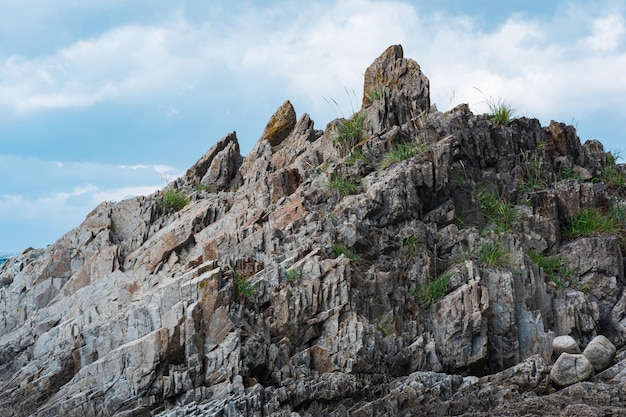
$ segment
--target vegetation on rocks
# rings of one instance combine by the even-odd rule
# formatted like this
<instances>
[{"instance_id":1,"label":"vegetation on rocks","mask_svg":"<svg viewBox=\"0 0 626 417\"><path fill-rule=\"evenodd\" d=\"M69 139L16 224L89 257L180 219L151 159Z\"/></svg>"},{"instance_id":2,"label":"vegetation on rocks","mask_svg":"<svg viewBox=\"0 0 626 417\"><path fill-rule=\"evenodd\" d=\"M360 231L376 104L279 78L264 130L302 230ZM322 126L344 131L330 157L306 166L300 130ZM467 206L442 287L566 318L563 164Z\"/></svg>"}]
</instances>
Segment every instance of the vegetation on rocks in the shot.
<instances>
[{"instance_id":1,"label":"vegetation on rocks","mask_svg":"<svg viewBox=\"0 0 626 417\"><path fill-rule=\"evenodd\" d=\"M188 196L184 192L177 190L167 190L164 194L162 198L162 205L167 208L175 210L179 210L186 206L190 201Z\"/></svg>"},{"instance_id":2,"label":"vegetation on rocks","mask_svg":"<svg viewBox=\"0 0 626 417\"><path fill-rule=\"evenodd\" d=\"M424 306L427 307L435 303L445 296L448 283L454 274L452 273L447 273L428 280L427 284L419 287L414 296L415 297L415 301Z\"/></svg>"},{"instance_id":3,"label":"vegetation on rocks","mask_svg":"<svg viewBox=\"0 0 626 417\"><path fill-rule=\"evenodd\" d=\"M626 279L624 272L626 203L622 183L625 166L606 153L598 141L579 141L575 128L555 121L544 127L537 119L515 118L505 102L502 120L475 114L464 103L443 114L430 105L430 82L415 61L403 57L402 47L394 44L365 71L363 108L350 119L331 122L326 132L318 131L306 113L297 119L292 105L286 101L270 120L263 135L246 157L241 156L235 132L222 138L164 192L97 206L82 224L45 249L28 249L0 265L0 415L89 417L114 416L197 417L201 415L354 416L509 415L623 415L626 408ZM386 157L402 163L390 169L377 169ZM429 153L416 157L416 143L422 143ZM554 345L565 336L567 347Z\"/></svg>"},{"instance_id":4,"label":"vegetation on rocks","mask_svg":"<svg viewBox=\"0 0 626 417\"><path fill-rule=\"evenodd\" d=\"M425 152L426 148L425 144L421 142L409 143L403 143L396 145L386 153L382 160L380 164L380 169L385 169L393 164L410 158Z\"/></svg>"},{"instance_id":5,"label":"vegetation on rocks","mask_svg":"<svg viewBox=\"0 0 626 417\"><path fill-rule=\"evenodd\" d=\"M329 189L337 191L341 196L345 196L354 194L358 193L360 188L360 184L357 180L348 178L342 172L337 172L332 174L328 184Z\"/></svg>"},{"instance_id":6,"label":"vegetation on rocks","mask_svg":"<svg viewBox=\"0 0 626 417\"><path fill-rule=\"evenodd\" d=\"M352 116L351 118L340 121L337 127L336 133L334 138L336 143L341 150L346 153L363 138L362 136L367 126L367 116L365 112L359 111Z\"/></svg>"}]
</instances>

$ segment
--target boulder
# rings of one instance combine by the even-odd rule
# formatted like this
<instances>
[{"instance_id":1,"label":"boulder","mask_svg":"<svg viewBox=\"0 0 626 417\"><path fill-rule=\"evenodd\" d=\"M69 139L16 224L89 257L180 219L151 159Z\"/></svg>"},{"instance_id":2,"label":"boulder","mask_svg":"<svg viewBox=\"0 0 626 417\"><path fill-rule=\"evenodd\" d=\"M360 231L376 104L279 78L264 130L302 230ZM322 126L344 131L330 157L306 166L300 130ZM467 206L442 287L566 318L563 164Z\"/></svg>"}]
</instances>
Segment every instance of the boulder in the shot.
<instances>
[{"instance_id":1,"label":"boulder","mask_svg":"<svg viewBox=\"0 0 626 417\"><path fill-rule=\"evenodd\" d=\"M554 338L552 345L553 354L558 358L562 353L577 354L581 353L580 349L575 339L568 335L562 335Z\"/></svg>"},{"instance_id":2,"label":"boulder","mask_svg":"<svg viewBox=\"0 0 626 417\"><path fill-rule=\"evenodd\" d=\"M583 354L578 354L563 353L559 357L552 368L549 375L552 382L559 386L564 387L586 380L592 375L594 368L588 359Z\"/></svg>"},{"instance_id":3,"label":"boulder","mask_svg":"<svg viewBox=\"0 0 626 417\"><path fill-rule=\"evenodd\" d=\"M592 365L595 371L600 371L605 369L611 362L615 356L616 352L616 348L611 341L601 334L592 340L583 351L583 355L587 358Z\"/></svg>"}]
</instances>

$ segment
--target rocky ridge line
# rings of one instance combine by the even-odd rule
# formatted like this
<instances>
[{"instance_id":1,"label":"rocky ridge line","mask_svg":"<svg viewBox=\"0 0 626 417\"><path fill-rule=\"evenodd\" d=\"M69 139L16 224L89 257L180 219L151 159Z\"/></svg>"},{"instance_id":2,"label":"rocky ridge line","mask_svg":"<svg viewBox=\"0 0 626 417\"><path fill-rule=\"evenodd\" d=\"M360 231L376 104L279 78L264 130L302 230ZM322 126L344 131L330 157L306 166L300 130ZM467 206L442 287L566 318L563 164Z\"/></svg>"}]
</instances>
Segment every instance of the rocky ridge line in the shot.
<instances>
[{"instance_id":1,"label":"rocky ridge line","mask_svg":"<svg viewBox=\"0 0 626 417\"><path fill-rule=\"evenodd\" d=\"M430 104L429 82L415 61L403 57L402 46L390 46L366 71L362 109L349 120L334 120L321 132L306 113L298 119L290 102L283 103L248 156L241 157L235 132L222 138L180 178L155 195L99 205L82 224L45 249L29 249L0 267L0 416L253 416L618 415L626 410L626 298L623 255L624 187L625 169L594 140L581 144L573 127L555 122L543 128L537 119L518 118L500 126L488 115L474 115L466 104L443 113ZM574 228L582 215L595 215L614 222L612 230L579 235ZM564 372L588 359L584 378L555 384L555 372L569 356L575 356ZM191 200L183 208L163 203L174 192ZM594 350L597 345L616 349L601 360Z\"/></svg>"}]
</instances>

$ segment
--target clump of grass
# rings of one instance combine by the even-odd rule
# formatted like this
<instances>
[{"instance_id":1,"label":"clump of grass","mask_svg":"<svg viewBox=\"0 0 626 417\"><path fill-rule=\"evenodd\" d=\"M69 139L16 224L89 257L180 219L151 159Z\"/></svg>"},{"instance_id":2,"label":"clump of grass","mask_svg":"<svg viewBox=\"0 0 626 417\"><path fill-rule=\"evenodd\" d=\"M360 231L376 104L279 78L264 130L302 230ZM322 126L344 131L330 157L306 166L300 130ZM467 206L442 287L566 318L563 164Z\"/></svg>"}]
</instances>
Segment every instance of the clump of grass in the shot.
<instances>
[{"instance_id":1,"label":"clump of grass","mask_svg":"<svg viewBox=\"0 0 626 417\"><path fill-rule=\"evenodd\" d=\"M408 258L413 258L416 253L419 240L417 236L413 234L401 238L400 243L400 247L404 255Z\"/></svg>"},{"instance_id":2,"label":"clump of grass","mask_svg":"<svg viewBox=\"0 0 626 417\"><path fill-rule=\"evenodd\" d=\"M548 277L558 288L562 288L566 287L570 277L571 271L564 260L558 257L552 256L548 257L539 252L531 250L527 253L532 263L533 263L542 268L544 275Z\"/></svg>"},{"instance_id":3,"label":"clump of grass","mask_svg":"<svg viewBox=\"0 0 626 417\"><path fill-rule=\"evenodd\" d=\"M345 244L337 244L333 245L332 249L334 257L336 258L342 255L342 254L352 261L356 262L360 260L360 256L354 249L349 247Z\"/></svg>"},{"instance_id":4,"label":"clump of grass","mask_svg":"<svg viewBox=\"0 0 626 417\"><path fill-rule=\"evenodd\" d=\"M369 161L367 157L360 149L354 149L346 159L346 162L351 165L355 165L357 162L361 161L365 163L368 163Z\"/></svg>"},{"instance_id":5,"label":"clump of grass","mask_svg":"<svg viewBox=\"0 0 626 417\"><path fill-rule=\"evenodd\" d=\"M479 188L477 191L477 198L481 206L484 215L488 223L489 224L493 225L495 232L499 233L512 231L518 222L518 214L514 207L508 202L504 201L495 193L484 188Z\"/></svg>"},{"instance_id":6,"label":"clump of grass","mask_svg":"<svg viewBox=\"0 0 626 417\"><path fill-rule=\"evenodd\" d=\"M200 193L208 190L208 186L204 184L199 184L194 187L194 191L198 193Z\"/></svg>"},{"instance_id":7,"label":"clump of grass","mask_svg":"<svg viewBox=\"0 0 626 417\"><path fill-rule=\"evenodd\" d=\"M524 180L520 187L522 191L534 191L546 188L548 181L546 177L547 172L546 167L546 163L542 159L535 155L529 158L525 157L526 161L523 165L525 169Z\"/></svg>"},{"instance_id":8,"label":"clump of grass","mask_svg":"<svg viewBox=\"0 0 626 417\"><path fill-rule=\"evenodd\" d=\"M381 98L382 94L380 87L375 89L371 90L368 95L368 99L371 103L372 102Z\"/></svg>"},{"instance_id":9,"label":"clump of grass","mask_svg":"<svg viewBox=\"0 0 626 417\"><path fill-rule=\"evenodd\" d=\"M500 242L494 241L496 242L488 242L483 244L480 248L478 252L478 262L482 265L486 267L496 268L508 266L510 262L510 258L508 253L504 250Z\"/></svg>"},{"instance_id":10,"label":"clump of grass","mask_svg":"<svg viewBox=\"0 0 626 417\"><path fill-rule=\"evenodd\" d=\"M342 196L352 195L358 193L360 185L360 182L353 180L348 179L344 174L340 173L333 173L328 183L329 189L338 191Z\"/></svg>"},{"instance_id":11,"label":"clump of grass","mask_svg":"<svg viewBox=\"0 0 626 417\"><path fill-rule=\"evenodd\" d=\"M445 296L447 285L454 273L448 273L429 280L428 283L420 287L415 291L414 296L415 301L419 304L427 307L435 303Z\"/></svg>"},{"instance_id":12,"label":"clump of grass","mask_svg":"<svg viewBox=\"0 0 626 417\"><path fill-rule=\"evenodd\" d=\"M387 336L393 333L395 333L395 328L392 316L388 314L383 315L378 322L378 327L383 333L383 334Z\"/></svg>"},{"instance_id":13,"label":"clump of grass","mask_svg":"<svg viewBox=\"0 0 626 417\"><path fill-rule=\"evenodd\" d=\"M488 104L492 116L491 120L497 125L505 125L513 119L515 111L508 102L501 99L500 98L497 102L493 101L489 101Z\"/></svg>"},{"instance_id":14,"label":"clump of grass","mask_svg":"<svg viewBox=\"0 0 626 417\"><path fill-rule=\"evenodd\" d=\"M350 118L339 123L334 140L341 150L345 152L351 146L359 142L363 133L367 126L367 120L366 115L363 111L356 113Z\"/></svg>"},{"instance_id":15,"label":"clump of grass","mask_svg":"<svg viewBox=\"0 0 626 417\"><path fill-rule=\"evenodd\" d=\"M557 179L560 180L576 180L580 182L581 178L580 174L567 167L563 167L557 170Z\"/></svg>"},{"instance_id":16,"label":"clump of grass","mask_svg":"<svg viewBox=\"0 0 626 417\"><path fill-rule=\"evenodd\" d=\"M402 143L394 146L383 158L380 164L380 169L385 169L390 166L397 162L408 159L416 155L423 153L426 149L426 145L423 143Z\"/></svg>"},{"instance_id":17,"label":"clump of grass","mask_svg":"<svg viewBox=\"0 0 626 417\"><path fill-rule=\"evenodd\" d=\"M604 234L612 234L620 232L622 228L621 222L613 216L601 213L597 208L587 208L580 211L577 215L572 218L570 228L565 231L565 235L570 238L585 236L590 236Z\"/></svg>"},{"instance_id":18,"label":"clump of grass","mask_svg":"<svg viewBox=\"0 0 626 417\"><path fill-rule=\"evenodd\" d=\"M237 299L247 301L251 300L254 296L255 290L254 286L249 282L248 278L242 276L236 273L235 273L233 278L235 286L236 295Z\"/></svg>"},{"instance_id":19,"label":"clump of grass","mask_svg":"<svg viewBox=\"0 0 626 417\"><path fill-rule=\"evenodd\" d=\"M621 189L619 190L626 188L626 177L622 171L621 172L615 163L608 165L602 169L601 173L602 177L602 180L608 188Z\"/></svg>"},{"instance_id":20,"label":"clump of grass","mask_svg":"<svg viewBox=\"0 0 626 417\"><path fill-rule=\"evenodd\" d=\"M294 269L289 269L285 271L285 276L288 282L289 281L294 281L300 279L302 276L302 269L300 268L296 268Z\"/></svg>"},{"instance_id":21,"label":"clump of grass","mask_svg":"<svg viewBox=\"0 0 626 417\"><path fill-rule=\"evenodd\" d=\"M483 92L479 88L473 87L482 94L485 99L485 103L489 108L490 113L492 122L498 125L505 125L512 120L515 116L515 111L508 102L501 98L495 101L492 97L487 98Z\"/></svg>"},{"instance_id":22,"label":"clump of grass","mask_svg":"<svg viewBox=\"0 0 626 417\"><path fill-rule=\"evenodd\" d=\"M187 195L180 191L167 190L163 196L161 203L164 207L176 210L179 210L189 203L189 199Z\"/></svg>"}]
</instances>

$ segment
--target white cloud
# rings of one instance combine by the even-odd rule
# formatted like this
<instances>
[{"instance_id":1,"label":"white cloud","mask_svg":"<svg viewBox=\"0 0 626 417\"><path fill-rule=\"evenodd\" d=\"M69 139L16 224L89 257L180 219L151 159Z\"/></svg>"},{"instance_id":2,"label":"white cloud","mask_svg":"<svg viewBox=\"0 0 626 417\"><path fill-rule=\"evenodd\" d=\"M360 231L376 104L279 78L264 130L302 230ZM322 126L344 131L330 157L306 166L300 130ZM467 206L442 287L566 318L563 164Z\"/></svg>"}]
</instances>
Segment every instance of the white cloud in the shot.
<instances>
[{"instance_id":1,"label":"white cloud","mask_svg":"<svg viewBox=\"0 0 626 417\"><path fill-rule=\"evenodd\" d=\"M618 48L624 37L625 32L624 21L623 17L620 15L609 15L594 19L591 23L592 35L584 39L584 43L593 50L601 52L612 51Z\"/></svg>"},{"instance_id":2,"label":"white cloud","mask_svg":"<svg viewBox=\"0 0 626 417\"><path fill-rule=\"evenodd\" d=\"M207 22L194 24L182 17L159 25L129 25L112 29L95 38L79 41L49 56L31 59L15 56L0 61L0 103L21 112L52 108L88 106L105 101L159 100L158 109L166 118L180 114L181 108L171 97L182 97L199 87L212 91L223 90L232 99L253 89L267 95L286 94L307 106L304 110L330 118L336 113L323 99L333 97L345 113L359 105L362 83L361 75L374 58L391 44L400 43L405 46L405 55L416 60L431 80L431 97L441 108L467 101L478 111L485 110L484 99L473 87L477 87L493 98L504 97L523 113L548 118L550 114L579 113L611 107L626 114L626 105L622 98L626 92L624 36L625 30L623 11L616 9L608 16L601 5L586 11L571 7L542 18L513 15L494 29L485 29L474 17L441 12L427 14L419 5L398 1L341 0L334 2L311 2L294 7L276 3L272 8L248 8L247 12L223 27ZM275 80L285 91L271 91L277 86L267 80ZM358 98L355 104L352 90ZM457 103L450 103L453 95Z\"/></svg>"},{"instance_id":3,"label":"white cloud","mask_svg":"<svg viewBox=\"0 0 626 417\"><path fill-rule=\"evenodd\" d=\"M131 100L157 94L180 94L188 90L192 84L188 80L198 79L201 74L207 73L213 61L206 55L213 53L211 48L206 47L206 38L211 36L206 27L193 27L183 21L176 21L160 26L148 26L132 25L113 29L94 39L82 40L59 51L53 55L29 59L17 56L12 56L0 61L0 102L19 112L27 112L44 109L82 107L109 100Z\"/></svg>"}]
</instances>

